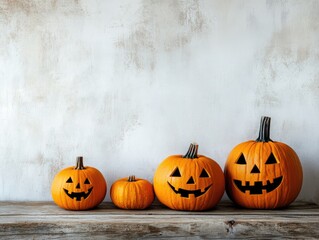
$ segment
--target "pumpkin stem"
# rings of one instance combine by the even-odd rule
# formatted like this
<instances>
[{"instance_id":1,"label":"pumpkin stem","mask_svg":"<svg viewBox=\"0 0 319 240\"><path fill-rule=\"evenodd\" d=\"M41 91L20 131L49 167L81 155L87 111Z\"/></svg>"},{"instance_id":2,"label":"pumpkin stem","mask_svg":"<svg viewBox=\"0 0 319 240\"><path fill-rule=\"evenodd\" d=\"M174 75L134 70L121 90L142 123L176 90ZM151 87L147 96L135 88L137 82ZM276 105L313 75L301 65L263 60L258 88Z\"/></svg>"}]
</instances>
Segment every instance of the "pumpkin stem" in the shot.
<instances>
[{"instance_id":1,"label":"pumpkin stem","mask_svg":"<svg viewBox=\"0 0 319 240\"><path fill-rule=\"evenodd\" d=\"M136 180L134 175L128 177L128 182L135 182Z\"/></svg>"},{"instance_id":2,"label":"pumpkin stem","mask_svg":"<svg viewBox=\"0 0 319 240\"><path fill-rule=\"evenodd\" d=\"M270 138L270 124L271 118L266 116L262 116L260 124L259 136L258 137L256 140L258 142L264 142L273 141Z\"/></svg>"},{"instance_id":3,"label":"pumpkin stem","mask_svg":"<svg viewBox=\"0 0 319 240\"><path fill-rule=\"evenodd\" d=\"M77 157L76 161L76 165L75 170L81 170L85 169L84 165L83 164L83 158L84 157L80 156L78 157Z\"/></svg>"},{"instance_id":4,"label":"pumpkin stem","mask_svg":"<svg viewBox=\"0 0 319 240\"><path fill-rule=\"evenodd\" d=\"M194 143L191 143L187 153L183 156L183 158L187 158L191 159L198 158L197 154L198 152L198 144Z\"/></svg>"}]
</instances>

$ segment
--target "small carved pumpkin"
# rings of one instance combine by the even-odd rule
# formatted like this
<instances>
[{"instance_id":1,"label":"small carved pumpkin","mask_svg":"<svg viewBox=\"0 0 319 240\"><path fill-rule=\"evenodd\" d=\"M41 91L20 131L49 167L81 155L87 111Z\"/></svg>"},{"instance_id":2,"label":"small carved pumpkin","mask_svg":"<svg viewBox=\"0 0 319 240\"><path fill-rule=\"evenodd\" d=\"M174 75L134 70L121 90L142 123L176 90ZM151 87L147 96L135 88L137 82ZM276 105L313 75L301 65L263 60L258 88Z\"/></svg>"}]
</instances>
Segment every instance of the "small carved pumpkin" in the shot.
<instances>
[{"instance_id":1,"label":"small carved pumpkin","mask_svg":"<svg viewBox=\"0 0 319 240\"><path fill-rule=\"evenodd\" d=\"M262 117L260 126L259 137L255 140L244 142L236 146L230 153L226 162L225 169L226 187L226 191L229 197L237 204L246 208L267 209L271 209L285 207L295 200L301 189L303 176L301 163L297 155L293 149L284 143L273 141L270 138L270 117Z\"/></svg>"},{"instance_id":2,"label":"small carved pumpkin","mask_svg":"<svg viewBox=\"0 0 319 240\"><path fill-rule=\"evenodd\" d=\"M113 203L118 207L124 209L143 209L147 208L151 205L154 200L154 193L152 184L148 181L143 179L137 178L134 176L130 176L127 178L123 178L116 181L112 184L110 191L110 196Z\"/></svg>"},{"instance_id":3,"label":"small carved pumpkin","mask_svg":"<svg viewBox=\"0 0 319 240\"><path fill-rule=\"evenodd\" d=\"M52 183L51 190L52 196L55 203L62 208L70 210L85 210L93 208L100 204L103 200L106 194L107 188L106 182L102 174L97 169L88 166L84 167L83 164L83 158L78 156L76 167L69 167L64 169L57 174L54 179Z\"/></svg>"},{"instance_id":4,"label":"small carved pumpkin","mask_svg":"<svg viewBox=\"0 0 319 240\"><path fill-rule=\"evenodd\" d=\"M155 193L160 202L172 209L179 210L186 210L195 211L206 210L214 207L220 200L224 192L225 187L224 176L223 172L219 165L213 160L202 155L197 155L198 149L198 144L191 144L189 149L186 155L175 155L167 157L158 167L154 176L154 187Z\"/></svg>"}]
</instances>

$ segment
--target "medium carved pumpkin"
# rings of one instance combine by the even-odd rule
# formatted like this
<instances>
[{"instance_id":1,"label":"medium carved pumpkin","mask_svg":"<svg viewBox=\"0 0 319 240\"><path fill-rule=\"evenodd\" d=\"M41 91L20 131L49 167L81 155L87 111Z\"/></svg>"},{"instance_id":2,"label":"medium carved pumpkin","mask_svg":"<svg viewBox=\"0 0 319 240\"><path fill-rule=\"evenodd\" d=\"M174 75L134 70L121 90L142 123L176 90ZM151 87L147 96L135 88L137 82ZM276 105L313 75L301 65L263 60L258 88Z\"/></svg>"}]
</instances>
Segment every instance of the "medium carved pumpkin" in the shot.
<instances>
[{"instance_id":1,"label":"medium carved pumpkin","mask_svg":"<svg viewBox=\"0 0 319 240\"><path fill-rule=\"evenodd\" d=\"M226 162L225 169L226 187L226 191L229 197L237 204L246 208L267 209L271 209L285 207L292 203L298 195L301 189L303 176L301 163L297 155L293 149L284 143L273 141L270 138L270 117L262 117L260 126L259 137L255 140L244 142L236 146L230 153Z\"/></svg>"},{"instance_id":2,"label":"medium carved pumpkin","mask_svg":"<svg viewBox=\"0 0 319 240\"><path fill-rule=\"evenodd\" d=\"M224 192L225 185L223 172L219 165L213 160L202 155L197 155L198 149L198 144L191 144L188 152L184 155L175 155L167 157L158 167L154 176L154 187L155 193L160 202L172 209L179 210L186 210L195 211L206 210L214 207L220 200Z\"/></svg>"},{"instance_id":3,"label":"medium carved pumpkin","mask_svg":"<svg viewBox=\"0 0 319 240\"><path fill-rule=\"evenodd\" d=\"M54 179L52 183L51 190L52 196L55 203L62 208L70 210L85 210L93 208L100 204L103 200L106 194L107 188L106 182L102 174L96 169L88 166L84 167L82 157L78 157L77 160L76 167L69 167L64 169L57 174Z\"/></svg>"},{"instance_id":4,"label":"medium carved pumpkin","mask_svg":"<svg viewBox=\"0 0 319 240\"><path fill-rule=\"evenodd\" d=\"M143 209L147 208L151 205L154 200L154 192L152 184L148 181L143 179L137 178L134 176L130 176L127 178L123 178L116 181L112 184L110 191L110 196L113 203L118 207L124 209Z\"/></svg>"}]
</instances>

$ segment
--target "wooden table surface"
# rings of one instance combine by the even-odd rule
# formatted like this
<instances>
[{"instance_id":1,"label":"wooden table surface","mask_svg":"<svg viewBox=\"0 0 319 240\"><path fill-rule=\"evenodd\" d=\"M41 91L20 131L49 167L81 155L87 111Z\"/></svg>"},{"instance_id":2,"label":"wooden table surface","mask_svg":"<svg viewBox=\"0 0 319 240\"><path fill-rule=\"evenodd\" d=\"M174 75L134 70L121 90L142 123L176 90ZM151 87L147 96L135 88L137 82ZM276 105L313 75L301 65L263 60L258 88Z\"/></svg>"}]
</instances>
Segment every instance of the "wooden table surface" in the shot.
<instances>
[{"instance_id":1,"label":"wooden table surface","mask_svg":"<svg viewBox=\"0 0 319 240\"><path fill-rule=\"evenodd\" d=\"M88 211L67 211L59 208L52 202L0 202L0 239L126 239L211 239L232 238L253 239L260 238L265 239L300 238L319 239L319 205L300 202L293 203L289 208L278 210L250 210L238 208L229 202L222 202L216 208L209 211L199 212L173 211L157 203L153 204L151 208L146 210L123 210L115 208L112 203L103 203L96 209Z\"/></svg>"}]
</instances>

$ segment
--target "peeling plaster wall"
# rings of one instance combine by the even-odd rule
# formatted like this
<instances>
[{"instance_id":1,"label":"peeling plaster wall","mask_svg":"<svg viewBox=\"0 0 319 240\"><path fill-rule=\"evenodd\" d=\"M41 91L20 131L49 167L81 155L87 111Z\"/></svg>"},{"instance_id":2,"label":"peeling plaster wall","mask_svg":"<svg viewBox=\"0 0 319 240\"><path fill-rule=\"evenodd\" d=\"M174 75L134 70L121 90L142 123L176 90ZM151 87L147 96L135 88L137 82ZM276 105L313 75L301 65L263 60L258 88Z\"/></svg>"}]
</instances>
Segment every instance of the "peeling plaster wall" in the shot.
<instances>
[{"instance_id":1,"label":"peeling plaster wall","mask_svg":"<svg viewBox=\"0 0 319 240\"><path fill-rule=\"evenodd\" d=\"M167 155L184 153L191 141L200 143L200 153L212 157L223 167L229 151L238 143L257 137L260 117L265 114L272 117L271 138L286 143L295 149L301 159L304 170L304 184L299 199L319 203L319 175L319 20L319 1L314 0L306 1L297 0L285 1L234 1L230 0L210 1L170 1L130 0L120 1L48 0L44 1L0 0L0 200L50 200L50 185L54 176L60 169L74 164L76 156L84 155L86 164L100 169L110 186L115 179L132 174L151 180L157 166Z\"/></svg>"}]
</instances>

